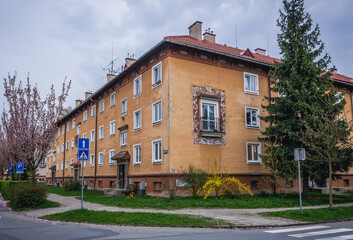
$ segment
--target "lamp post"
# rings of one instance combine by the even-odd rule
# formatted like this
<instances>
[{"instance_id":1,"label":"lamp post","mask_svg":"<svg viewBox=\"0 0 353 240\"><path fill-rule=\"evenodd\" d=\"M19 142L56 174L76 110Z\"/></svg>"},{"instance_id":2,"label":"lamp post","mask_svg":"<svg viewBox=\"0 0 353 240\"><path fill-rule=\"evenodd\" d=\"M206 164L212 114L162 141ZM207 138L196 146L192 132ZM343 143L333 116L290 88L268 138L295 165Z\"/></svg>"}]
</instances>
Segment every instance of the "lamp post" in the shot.
<instances>
[{"instance_id":1,"label":"lamp post","mask_svg":"<svg viewBox=\"0 0 353 240\"><path fill-rule=\"evenodd\" d=\"M299 188L299 194L300 208L300 212L302 212L302 201L301 190L302 192L301 185L301 178L300 165L300 161L306 160L305 159L305 149L303 148L295 148L294 151L294 160L297 161L298 161L298 170Z\"/></svg>"}]
</instances>

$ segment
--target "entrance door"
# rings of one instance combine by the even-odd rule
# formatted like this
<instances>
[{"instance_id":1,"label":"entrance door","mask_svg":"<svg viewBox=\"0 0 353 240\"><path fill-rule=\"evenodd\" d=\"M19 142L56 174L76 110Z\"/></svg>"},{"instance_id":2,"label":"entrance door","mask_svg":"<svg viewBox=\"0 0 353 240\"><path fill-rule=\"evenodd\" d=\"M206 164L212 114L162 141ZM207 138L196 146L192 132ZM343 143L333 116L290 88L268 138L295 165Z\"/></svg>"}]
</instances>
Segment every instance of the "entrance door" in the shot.
<instances>
[{"instance_id":1,"label":"entrance door","mask_svg":"<svg viewBox=\"0 0 353 240\"><path fill-rule=\"evenodd\" d=\"M119 173L118 177L119 185L119 189L124 189L125 187L125 165L119 165Z\"/></svg>"},{"instance_id":2,"label":"entrance door","mask_svg":"<svg viewBox=\"0 0 353 240\"><path fill-rule=\"evenodd\" d=\"M79 168L77 167L75 167L74 172L74 178L78 180L79 180Z\"/></svg>"},{"instance_id":3,"label":"entrance door","mask_svg":"<svg viewBox=\"0 0 353 240\"><path fill-rule=\"evenodd\" d=\"M54 187L55 184L55 171L52 171L52 178L51 182Z\"/></svg>"}]
</instances>

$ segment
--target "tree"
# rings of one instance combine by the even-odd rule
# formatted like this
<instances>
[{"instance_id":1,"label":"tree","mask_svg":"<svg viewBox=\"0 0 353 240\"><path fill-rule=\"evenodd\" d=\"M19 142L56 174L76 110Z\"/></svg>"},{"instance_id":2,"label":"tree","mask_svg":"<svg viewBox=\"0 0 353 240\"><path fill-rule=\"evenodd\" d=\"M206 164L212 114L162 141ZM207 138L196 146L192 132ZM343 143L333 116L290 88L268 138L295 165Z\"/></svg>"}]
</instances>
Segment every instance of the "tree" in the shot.
<instances>
[{"instance_id":1,"label":"tree","mask_svg":"<svg viewBox=\"0 0 353 240\"><path fill-rule=\"evenodd\" d=\"M277 23L281 31L278 35L278 42L282 57L281 62L275 62L274 67L270 72L271 81L270 86L271 90L274 94L266 98L269 104L261 106L270 114L260 118L270 125L262 133L260 140L271 147L267 149L264 155L268 157L270 153L278 153L276 157L282 160L275 166L281 177L288 178L295 177L295 170L296 166L293 160L293 148L304 147L310 156L314 155L310 142L303 142L302 134L305 133L307 128L315 126L315 121L325 113L329 113L333 116L339 115L344 109L345 101L343 100L338 104L327 104L327 102L335 102L340 99L333 86L332 82L329 78L334 68L328 68L331 62L330 57L327 53L324 53L324 43L319 39L320 33L319 27L316 23L314 27L310 14L304 11L304 4L303 0L283 0L284 8L280 12L280 16ZM309 177L315 180L323 178L323 171L316 171L321 164L309 158L302 164L304 195L308 194L308 181ZM339 165L334 171L334 172L343 170ZM272 166L265 162L266 165L271 168Z\"/></svg>"},{"instance_id":2,"label":"tree","mask_svg":"<svg viewBox=\"0 0 353 240\"><path fill-rule=\"evenodd\" d=\"M31 172L33 182L35 182L36 171L41 160L47 156L50 146L54 143L56 130L60 115L63 110L63 106L71 84L71 80L67 86L64 80L60 95L56 98L54 86L52 85L49 94L42 100L36 84L33 88L30 83L29 77L27 77L26 85L24 87L21 81L16 84L16 74L13 76L8 75L8 78L4 78L4 95L7 101L8 107L7 112L4 108L1 120L2 127L7 144L6 148L1 151L5 151L11 162L22 161L25 163L27 170Z\"/></svg>"}]
</instances>

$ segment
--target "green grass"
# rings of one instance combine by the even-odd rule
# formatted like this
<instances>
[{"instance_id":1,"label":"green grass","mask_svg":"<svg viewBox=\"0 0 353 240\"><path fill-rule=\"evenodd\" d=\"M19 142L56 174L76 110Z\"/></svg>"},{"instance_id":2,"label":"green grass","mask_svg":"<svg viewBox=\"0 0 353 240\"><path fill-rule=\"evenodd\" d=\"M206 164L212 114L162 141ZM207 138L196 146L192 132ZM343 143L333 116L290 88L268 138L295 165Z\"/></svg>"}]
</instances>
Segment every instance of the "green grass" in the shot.
<instances>
[{"instance_id":1,"label":"green grass","mask_svg":"<svg viewBox=\"0 0 353 240\"><path fill-rule=\"evenodd\" d=\"M126 225L137 226L148 226L171 227L233 227L233 225L229 223L222 221L214 220L210 218L200 217L196 217L185 215L170 214L154 213L146 213L134 212L136 213L118 212L96 211L82 209L84 210L78 209L79 210L66 211L68 212L47 215L40 218L44 219L57 221L74 222L94 223L99 224Z\"/></svg>"},{"instance_id":2,"label":"green grass","mask_svg":"<svg viewBox=\"0 0 353 240\"><path fill-rule=\"evenodd\" d=\"M84 196L84 201L110 206L133 208L171 209L196 208L228 208L232 209L251 208L268 208L291 207L299 206L298 194L275 195L267 194L262 196L256 196L252 197L248 195L242 195L231 198L224 197L220 198L209 197L208 199L196 198L176 198L172 200L168 198L164 198L144 196L136 196L133 198L128 199L124 197L111 196L111 197L89 195L91 196ZM315 194L303 199L303 206L307 206L328 204L328 195L320 194ZM334 195L334 203L353 202L353 196L343 195Z\"/></svg>"},{"instance_id":3,"label":"green grass","mask_svg":"<svg viewBox=\"0 0 353 240\"><path fill-rule=\"evenodd\" d=\"M36 209L48 208L59 207L60 205L61 204L53 201L47 200L45 200L45 202L37 206L29 208L12 208L13 211L20 211Z\"/></svg>"},{"instance_id":4,"label":"green grass","mask_svg":"<svg viewBox=\"0 0 353 240\"><path fill-rule=\"evenodd\" d=\"M57 194L63 196L81 196L81 190L71 191L66 191L61 187L52 186L48 185L47 188L47 192L50 193ZM99 196L104 194L103 191L84 190L84 197L87 196Z\"/></svg>"},{"instance_id":5,"label":"green grass","mask_svg":"<svg viewBox=\"0 0 353 240\"><path fill-rule=\"evenodd\" d=\"M276 212L269 212L259 213L264 216L279 217L287 218L291 219L304 221L309 222L325 221L336 220L340 220L353 218L353 207L333 207L332 209L328 208L312 209L303 209L302 215L299 210L291 210Z\"/></svg>"}]
</instances>

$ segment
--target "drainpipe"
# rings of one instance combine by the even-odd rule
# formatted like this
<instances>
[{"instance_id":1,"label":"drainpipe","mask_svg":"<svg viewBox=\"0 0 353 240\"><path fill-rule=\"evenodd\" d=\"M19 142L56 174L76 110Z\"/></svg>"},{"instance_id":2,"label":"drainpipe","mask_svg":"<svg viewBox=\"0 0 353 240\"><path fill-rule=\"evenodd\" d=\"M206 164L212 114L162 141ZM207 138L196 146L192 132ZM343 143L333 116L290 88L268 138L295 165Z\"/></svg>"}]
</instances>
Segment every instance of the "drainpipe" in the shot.
<instances>
[{"instance_id":1,"label":"drainpipe","mask_svg":"<svg viewBox=\"0 0 353 240\"><path fill-rule=\"evenodd\" d=\"M94 159L94 184L93 188L95 191L96 187L96 183L97 167L97 153L98 137L97 139L98 133L97 129L98 121L98 101L93 100L90 96L90 100L95 104L96 111L95 118L95 142Z\"/></svg>"}]
</instances>

